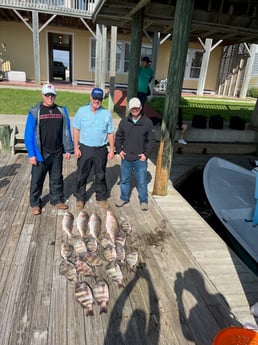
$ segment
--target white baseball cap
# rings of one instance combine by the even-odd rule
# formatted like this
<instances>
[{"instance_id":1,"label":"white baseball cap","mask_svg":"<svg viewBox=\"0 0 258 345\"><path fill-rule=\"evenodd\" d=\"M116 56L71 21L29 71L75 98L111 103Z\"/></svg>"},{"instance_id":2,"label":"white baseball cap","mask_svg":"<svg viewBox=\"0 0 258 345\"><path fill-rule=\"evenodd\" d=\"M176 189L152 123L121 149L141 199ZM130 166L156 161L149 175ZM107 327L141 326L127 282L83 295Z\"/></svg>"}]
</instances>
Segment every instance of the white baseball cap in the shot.
<instances>
[{"instance_id":1,"label":"white baseball cap","mask_svg":"<svg viewBox=\"0 0 258 345\"><path fill-rule=\"evenodd\" d=\"M129 100L129 110L133 108L140 108L141 106L141 101L137 98L135 97Z\"/></svg>"},{"instance_id":2,"label":"white baseball cap","mask_svg":"<svg viewBox=\"0 0 258 345\"><path fill-rule=\"evenodd\" d=\"M56 95L56 91L54 85L50 84L45 84L42 89L42 94L45 94L43 95L50 93Z\"/></svg>"}]
</instances>

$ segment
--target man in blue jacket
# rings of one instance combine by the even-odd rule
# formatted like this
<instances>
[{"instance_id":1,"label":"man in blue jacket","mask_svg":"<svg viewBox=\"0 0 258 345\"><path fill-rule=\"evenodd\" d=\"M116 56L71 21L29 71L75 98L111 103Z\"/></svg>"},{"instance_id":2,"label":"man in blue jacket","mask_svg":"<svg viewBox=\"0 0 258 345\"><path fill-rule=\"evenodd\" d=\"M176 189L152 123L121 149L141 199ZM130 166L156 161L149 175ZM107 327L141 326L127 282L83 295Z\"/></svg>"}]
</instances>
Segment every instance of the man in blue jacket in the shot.
<instances>
[{"instance_id":1,"label":"man in blue jacket","mask_svg":"<svg viewBox=\"0 0 258 345\"><path fill-rule=\"evenodd\" d=\"M45 84L42 89L42 97L43 101L37 104L29 110L25 130L25 136L24 138L29 160L32 165L30 191L30 205L32 208L32 214L37 215L41 214L41 196L44 182L47 172L49 175L50 203L59 209L64 210L68 208L68 205L64 203L63 186L63 177L62 173L63 163L63 153L65 159L70 159L73 148L73 144L70 126L70 119L66 108L55 104L56 94L55 87L51 84Z\"/></svg>"}]
</instances>

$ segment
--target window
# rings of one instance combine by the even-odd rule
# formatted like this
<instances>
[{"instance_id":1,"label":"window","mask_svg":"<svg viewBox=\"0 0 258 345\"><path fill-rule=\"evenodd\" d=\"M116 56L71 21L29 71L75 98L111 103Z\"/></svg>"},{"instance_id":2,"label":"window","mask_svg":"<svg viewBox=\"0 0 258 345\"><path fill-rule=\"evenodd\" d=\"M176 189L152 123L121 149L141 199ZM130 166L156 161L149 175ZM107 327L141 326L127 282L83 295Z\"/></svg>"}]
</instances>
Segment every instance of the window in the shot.
<instances>
[{"instance_id":1,"label":"window","mask_svg":"<svg viewBox=\"0 0 258 345\"><path fill-rule=\"evenodd\" d=\"M187 79L198 79L200 74L201 66L202 61L203 51L192 49L188 49L184 78Z\"/></svg>"},{"instance_id":2,"label":"window","mask_svg":"<svg viewBox=\"0 0 258 345\"><path fill-rule=\"evenodd\" d=\"M127 42L117 41L116 50L116 72L119 73L128 73L129 68L130 54L130 43ZM91 38L91 52L90 67L93 72L95 70L96 56L96 40L93 38ZM147 56L151 57L152 53L152 48L149 46L143 46L141 50L141 57L143 56ZM107 63L106 70L109 71L110 61L110 41L108 41L107 48Z\"/></svg>"}]
</instances>

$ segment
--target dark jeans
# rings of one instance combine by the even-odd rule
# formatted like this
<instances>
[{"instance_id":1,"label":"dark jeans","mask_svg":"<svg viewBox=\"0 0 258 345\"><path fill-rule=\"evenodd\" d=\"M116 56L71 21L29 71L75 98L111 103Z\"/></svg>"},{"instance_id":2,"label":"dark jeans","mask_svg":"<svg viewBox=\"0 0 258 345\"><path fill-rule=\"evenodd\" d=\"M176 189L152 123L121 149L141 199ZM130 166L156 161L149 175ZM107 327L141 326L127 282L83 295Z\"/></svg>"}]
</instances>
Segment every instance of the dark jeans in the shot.
<instances>
[{"instance_id":1,"label":"dark jeans","mask_svg":"<svg viewBox=\"0 0 258 345\"><path fill-rule=\"evenodd\" d=\"M137 92L137 96L141 102L142 106L142 108L143 108L147 98L147 93L139 92Z\"/></svg>"},{"instance_id":2,"label":"dark jeans","mask_svg":"<svg viewBox=\"0 0 258 345\"><path fill-rule=\"evenodd\" d=\"M107 199L107 187L105 173L106 173L107 155L107 150L106 146L98 147L91 147L80 144L80 148L81 152L81 157L77 161L77 179L75 185L75 190L74 195L78 201L86 201L86 190L87 180L91 170L93 168L94 173L95 177L95 184L96 200L100 201Z\"/></svg>"},{"instance_id":3,"label":"dark jeans","mask_svg":"<svg viewBox=\"0 0 258 345\"><path fill-rule=\"evenodd\" d=\"M50 203L54 205L60 202L64 202L63 189L63 177L62 173L63 163L63 155L62 151L55 154L46 154L44 162L40 162L36 165L32 165L31 175L30 194L30 203L31 207L41 206L41 196L45 179L48 172L49 174L49 189Z\"/></svg>"}]
</instances>

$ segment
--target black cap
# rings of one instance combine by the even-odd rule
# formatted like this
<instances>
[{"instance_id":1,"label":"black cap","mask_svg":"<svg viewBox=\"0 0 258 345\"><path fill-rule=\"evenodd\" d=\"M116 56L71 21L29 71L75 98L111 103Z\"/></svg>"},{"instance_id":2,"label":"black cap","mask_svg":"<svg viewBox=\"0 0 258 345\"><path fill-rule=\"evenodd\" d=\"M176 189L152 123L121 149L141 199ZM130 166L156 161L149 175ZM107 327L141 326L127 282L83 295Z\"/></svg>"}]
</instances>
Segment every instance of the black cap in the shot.
<instances>
[{"instance_id":1,"label":"black cap","mask_svg":"<svg viewBox=\"0 0 258 345\"><path fill-rule=\"evenodd\" d=\"M145 56L146 57L143 57L141 61L144 61L148 63L151 63L151 59L150 61L149 57Z\"/></svg>"}]
</instances>

